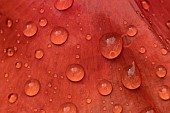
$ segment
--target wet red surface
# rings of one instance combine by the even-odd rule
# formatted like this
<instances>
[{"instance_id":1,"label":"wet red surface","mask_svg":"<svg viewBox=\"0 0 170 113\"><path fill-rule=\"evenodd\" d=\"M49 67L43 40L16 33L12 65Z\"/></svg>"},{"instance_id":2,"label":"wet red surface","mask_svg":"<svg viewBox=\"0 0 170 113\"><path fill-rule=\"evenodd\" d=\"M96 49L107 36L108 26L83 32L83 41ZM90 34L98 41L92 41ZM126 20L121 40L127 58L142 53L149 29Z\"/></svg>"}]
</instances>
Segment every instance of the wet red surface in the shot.
<instances>
[{"instance_id":1,"label":"wet red surface","mask_svg":"<svg viewBox=\"0 0 170 113\"><path fill-rule=\"evenodd\" d=\"M161 86L165 85L170 87L170 57L169 53L170 41L170 28L167 23L170 19L170 0L148 0L149 10L145 3L145 10L143 7L140 0L74 0L73 4L64 10L58 10L55 7L55 0L48 1L40 0L0 0L0 103L0 112L3 113L112 113L115 103L122 106L122 113L170 113L170 99L165 100L165 96L170 98L170 90L166 89L162 90L164 99L159 94ZM118 57L111 59L104 58L101 53L99 40L103 35L108 33L117 33L124 39L122 51ZM56 45L51 42L50 36L52 29L58 26L65 28L68 32L68 38L62 45ZM79 64L83 67L85 75L77 82L69 80L66 75L66 68L72 64ZM133 78L136 73L141 77L141 85L136 89L129 89L122 83L122 79L126 73L125 70L127 70L127 75ZM97 85L102 80L108 80L112 86L112 90L110 94L103 96L98 90ZM28 37L23 33L26 23L32 21L37 27L36 33L34 34L35 27L28 32L35 35ZM158 65L162 65L166 68L166 72L159 69L160 73L166 73L165 77L160 77L156 74ZM25 88L26 84L31 79L38 80L40 85L32 83ZM41 18L47 19L48 23L44 26L38 25ZM138 70L137 72L130 68L126 68L134 62ZM137 35L133 30L128 33L129 28L132 24L137 30ZM111 85L104 84L100 86L107 88L101 90L107 92ZM57 37L61 37L64 35L60 32L56 32ZM72 69L73 73L81 74L76 69ZM36 54L36 50L42 50L42 53ZM60 9L67 6L60 4ZM108 46L113 41L107 41ZM133 36L128 36L129 33L135 35ZM32 26L27 26L27 28L32 28ZM16 65L16 62L21 62ZM12 93L16 95L11 96Z\"/></svg>"}]
</instances>

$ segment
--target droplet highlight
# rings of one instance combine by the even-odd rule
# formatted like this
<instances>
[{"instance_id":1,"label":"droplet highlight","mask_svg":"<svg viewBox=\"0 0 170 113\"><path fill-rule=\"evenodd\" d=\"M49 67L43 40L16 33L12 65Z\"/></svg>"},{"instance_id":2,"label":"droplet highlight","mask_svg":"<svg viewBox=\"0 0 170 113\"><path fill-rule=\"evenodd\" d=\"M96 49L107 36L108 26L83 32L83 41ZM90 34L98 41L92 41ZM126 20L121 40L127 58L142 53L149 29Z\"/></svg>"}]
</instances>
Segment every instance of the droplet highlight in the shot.
<instances>
[{"instance_id":1,"label":"droplet highlight","mask_svg":"<svg viewBox=\"0 0 170 113\"><path fill-rule=\"evenodd\" d=\"M7 27L10 28L12 27L13 23L14 22L10 19L8 19L7 22Z\"/></svg>"},{"instance_id":2,"label":"droplet highlight","mask_svg":"<svg viewBox=\"0 0 170 113\"><path fill-rule=\"evenodd\" d=\"M122 44L122 39L118 34L114 33L115 34L111 33L110 33L103 35L100 39L100 49L101 53L105 58L109 59L113 59L119 56L122 50L122 46L123 42Z\"/></svg>"}]
</instances>

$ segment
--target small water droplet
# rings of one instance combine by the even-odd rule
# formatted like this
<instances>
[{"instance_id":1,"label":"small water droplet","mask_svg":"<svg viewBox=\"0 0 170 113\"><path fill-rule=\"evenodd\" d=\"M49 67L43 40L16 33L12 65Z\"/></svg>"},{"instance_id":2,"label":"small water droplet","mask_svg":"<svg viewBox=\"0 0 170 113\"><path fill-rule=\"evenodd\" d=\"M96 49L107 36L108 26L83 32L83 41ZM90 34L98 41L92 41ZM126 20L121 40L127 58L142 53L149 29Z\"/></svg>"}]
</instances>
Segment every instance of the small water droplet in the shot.
<instances>
[{"instance_id":1,"label":"small water droplet","mask_svg":"<svg viewBox=\"0 0 170 113\"><path fill-rule=\"evenodd\" d=\"M144 47L141 47L139 50L140 53L143 54L147 51L146 50Z\"/></svg>"},{"instance_id":2,"label":"small water droplet","mask_svg":"<svg viewBox=\"0 0 170 113\"><path fill-rule=\"evenodd\" d=\"M37 95L40 90L40 82L38 80L34 79L31 79L27 81L24 88L25 94L29 96L33 96Z\"/></svg>"},{"instance_id":3,"label":"small water droplet","mask_svg":"<svg viewBox=\"0 0 170 113\"><path fill-rule=\"evenodd\" d=\"M124 68L122 76L122 83L126 88L131 89L136 89L140 86L142 81L141 78L140 73L135 63L135 61L134 63L133 61L131 65Z\"/></svg>"},{"instance_id":4,"label":"small water droplet","mask_svg":"<svg viewBox=\"0 0 170 113\"><path fill-rule=\"evenodd\" d=\"M9 75L8 73L5 73L4 77L5 76L6 79Z\"/></svg>"},{"instance_id":5,"label":"small water droplet","mask_svg":"<svg viewBox=\"0 0 170 113\"><path fill-rule=\"evenodd\" d=\"M162 65L158 65L156 68L156 75L161 78L166 76L167 72L167 69Z\"/></svg>"},{"instance_id":6,"label":"small water droplet","mask_svg":"<svg viewBox=\"0 0 170 113\"><path fill-rule=\"evenodd\" d=\"M46 113L46 111L42 109L41 108L40 113Z\"/></svg>"},{"instance_id":7,"label":"small water droplet","mask_svg":"<svg viewBox=\"0 0 170 113\"><path fill-rule=\"evenodd\" d=\"M46 18L42 18L39 20L39 24L41 27L45 27L46 26L48 22Z\"/></svg>"},{"instance_id":8,"label":"small water droplet","mask_svg":"<svg viewBox=\"0 0 170 113\"><path fill-rule=\"evenodd\" d=\"M149 107L150 108L146 108L139 113L156 113L153 109Z\"/></svg>"},{"instance_id":9,"label":"small water droplet","mask_svg":"<svg viewBox=\"0 0 170 113\"><path fill-rule=\"evenodd\" d=\"M99 81L99 83L97 85L98 92L102 95L109 95L112 91L113 87L112 89L112 84L107 80L104 79L104 80Z\"/></svg>"},{"instance_id":10,"label":"small water droplet","mask_svg":"<svg viewBox=\"0 0 170 113\"><path fill-rule=\"evenodd\" d=\"M30 21L29 22L28 21L24 27L23 34L28 37L34 36L36 34L38 29L37 26L34 22Z\"/></svg>"},{"instance_id":11,"label":"small water droplet","mask_svg":"<svg viewBox=\"0 0 170 113\"><path fill-rule=\"evenodd\" d=\"M78 50L80 47L80 45L78 43L76 47Z\"/></svg>"},{"instance_id":12,"label":"small water droplet","mask_svg":"<svg viewBox=\"0 0 170 113\"><path fill-rule=\"evenodd\" d=\"M159 93L159 97L164 100L169 100L170 98L170 90L169 86L164 85L162 86L161 86L158 93Z\"/></svg>"},{"instance_id":13,"label":"small water droplet","mask_svg":"<svg viewBox=\"0 0 170 113\"><path fill-rule=\"evenodd\" d=\"M87 105L88 103L89 105L92 101L92 99L88 98L86 100Z\"/></svg>"},{"instance_id":14,"label":"small water droplet","mask_svg":"<svg viewBox=\"0 0 170 113\"><path fill-rule=\"evenodd\" d=\"M87 35L86 38L86 40L91 40L92 38L92 36L91 35Z\"/></svg>"},{"instance_id":15,"label":"small water droplet","mask_svg":"<svg viewBox=\"0 0 170 113\"><path fill-rule=\"evenodd\" d=\"M170 29L170 20L166 22L166 26Z\"/></svg>"},{"instance_id":16,"label":"small water droplet","mask_svg":"<svg viewBox=\"0 0 170 113\"><path fill-rule=\"evenodd\" d=\"M41 15L42 14L46 11L42 8L40 10Z\"/></svg>"},{"instance_id":17,"label":"small water droplet","mask_svg":"<svg viewBox=\"0 0 170 113\"><path fill-rule=\"evenodd\" d=\"M7 26L8 28L12 27L13 23L14 22L10 19L8 19L7 22Z\"/></svg>"},{"instance_id":18,"label":"small water droplet","mask_svg":"<svg viewBox=\"0 0 170 113\"><path fill-rule=\"evenodd\" d=\"M121 53L122 49L122 43L123 45L122 40L122 39L118 34L114 33L115 34L111 33L109 33L104 35L103 35L100 40L100 49L101 53L105 58L109 59L113 59L115 58Z\"/></svg>"},{"instance_id":19,"label":"small water droplet","mask_svg":"<svg viewBox=\"0 0 170 113\"><path fill-rule=\"evenodd\" d=\"M142 0L141 2L143 9L148 10L149 10L149 2L146 0Z\"/></svg>"},{"instance_id":20,"label":"small water droplet","mask_svg":"<svg viewBox=\"0 0 170 113\"><path fill-rule=\"evenodd\" d=\"M74 1L75 0L56 0L55 4L54 5L57 10L65 10L71 7Z\"/></svg>"},{"instance_id":21,"label":"small water droplet","mask_svg":"<svg viewBox=\"0 0 170 113\"><path fill-rule=\"evenodd\" d=\"M163 48L162 50L161 48L161 54L164 55L165 55L169 52L167 50Z\"/></svg>"},{"instance_id":22,"label":"small water droplet","mask_svg":"<svg viewBox=\"0 0 170 113\"><path fill-rule=\"evenodd\" d=\"M70 95L68 95L67 98L70 99L73 97Z\"/></svg>"},{"instance_id":23,"label":"small water droplet","mask_svg":"<svg viewBox=\"0 0 170 113\"><path fill-rule=\"evenodd\" d=\"M15 67L18 69L22 67L22 62L16 62Z\"/></svg>"},{"instance_id":24,"label":"small water droplet","mask_svg":"<svg viewBox=\"0 0 170 113\"><path fill-rule=\"evenodd\" d=\"M18 95L15 93L11 93L8 97L9 104L10 102L11 104L16 102L18 98Z\"/></svg>"},{"instance_id":25,"label":"small water droplet","mask_svg":"<svg viewBox=\"0 0 170 113\"><path fill-rule=\"evenodd\" d=\"M103 111L106 111L107 109L105 105L103 108Z\"/></svg>"},{"instance_id":26,"label":"small water droplet","mask_svg":"<svg viewBox=\"0 0 170 113\"><path fill-rule=\"evenodd\" d=\"M77 113L78 111L76 105L71 102L67 102L63 104L59 107L59 108L57 113Z\"/></svg>"},{"instance_id":27,"label":"small water droplet","mask_svg":"<svg viewBox=\"0 0 170 113\"><path fill-rule=\"evenodd\" d=\"M67 30L65 28L61 27L58 26L58 27L53 28L52 32L51 30L50 38L52 43L58 45L60 45L66 42L67 39L69 34Z\"/></svg>"},{"instance_id":28,"label":"small water droplet","mask_svg":"<svg viewBox=\"0 0 170 113\"><path fill-rule=\"evenodd\" d=\"M68 66L66 71L66 75L69 80L72 81L76 82L81 81L84 77L85 74L84 69L80 64L72 64Z\"/></svg>"},{"instance_id":29,"label":"small water droplet","mask_svg":"<svg viewBox=\"0 0 170 113\"><path fill-rule=\"evenodd\" d=\"M14 47L10 47L4 50L4 52L5 52L7 56L12 57L15 53Z\"/></svg>"},{"instance_id":30,"label":"small water droplet","mask_svg":"<svg viewBox=\"0 0 170 113\"><path fill-rule=\"evenodd\" d=\"M39 59L43 58L44 54L43 50L39 49L35 51L35 58L38 59Z\"/></svg>"},{"instance_id":31,"label":"small water droplet","mask_svg":"<svg viewBox=\"0 0 170 113\"><path fill-rule=\"evenodd\" d=\"M81 57L78 55L76 55L76 59L79 59Z\"/></svg>"},{"instance_id":32,"label":"small water droplet","mask_svg":"<svg viewBox=\"0 0 170 113\"><path fill-rule=\"evenodd\" d=\"M136 27L132 25L128 26L128 28L127 35L131 37L135 36L136 35L138 31Z\"/></svg>"},{"instance_id":33,"label":"small water droplet","mask_svg":"<svg viewBox=\"0 0 170 113\"><path fill-rule=\"evenodd\" d=\"M112 108L113 113L121 113L123 109L121 105L120 104L116 104L113 106L113 110Z\"/></svg>"}]
</instances>

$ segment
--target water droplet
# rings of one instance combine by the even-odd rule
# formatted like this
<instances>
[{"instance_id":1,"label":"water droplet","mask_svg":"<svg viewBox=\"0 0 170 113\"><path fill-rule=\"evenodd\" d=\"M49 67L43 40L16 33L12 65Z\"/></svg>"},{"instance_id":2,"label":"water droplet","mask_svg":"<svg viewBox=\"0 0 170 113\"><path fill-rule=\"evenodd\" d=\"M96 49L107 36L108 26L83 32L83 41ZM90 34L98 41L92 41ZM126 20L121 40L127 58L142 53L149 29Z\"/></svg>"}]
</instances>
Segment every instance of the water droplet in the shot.
<instances>
[{"instance_id":1,"label":"water droplet","mask_svg":"<svg viewBox=\"0 0 170 113\"><path fill-rule=\"evenodd\" d=\"M165 55L169 52L165 49L161 49L161 54L163 55Z\"/></svg>"},{"instance_id":2,"label":"water droplet","mask_svg":"<svg viewBox=\"0 0 170 113\"><path fill-rule=\"evenodd\" d=\"M83 79L85 74L84 69L80 64L72 64L68 66L66 71L66 75L69 80L72 81L77 82Z\"/></svg>"},{"instance_id":3,"label":"water droplet","mask_svg":"<svg viewBox=\"0 0 170 113\"><path fill-rule=\"evenodd\" d=\"M39 20L39 24L41 27L45 27L46 26L48 22L46 18L42 18Z\"/></svg>"},{"instance_id":4,"label":"water droplet","mask_svg":"<svg viewBox=\"0 0 170 113\"><path fill-rule=\"evenodd\" d=\"M80 45L78 43L76 47L78 50L80 47Z\"/></svg>"},{"instance_id":5,"label":"water droplet","mask_svg":"<svg viewBox=\"0 0 170 113\"><path fill-rule=\"evenodd\" d=\"M39 49L35 51L35 58L38 59L39 59L43 58L44 54L43 50Z\"/></svg>"},{"instance_id":6,"label":"water droplet","mask_svg":"<svg viewBox=\"0 0 170 113\"><path fill-rule=\"evenodd\" d=\"M156 67L156 75L161 78L166 76L167 72L167 69L162 65L160 65Z\"/></svg>"},{"instance_id":7,"label":"water droplet","mask_svg":"<svg viewBox=\"0 0 170 113\"><path fill-rule=\"evenodd\" d=\"M170 20L166 22L166 26L170 29Z\"/></svg>"},{"instance_id":8,"label":"water droplet","mask_svg":"<svg viewBox=\"0 0 170 113\"><path fill-rule=\"evenodd\" d=\"M143 9L148 10L149 10L149 2L146 0L142 0L141 2Z\"/></svg>"},{"instance_id":9,"label":"water droplet","mask_svg":"<svg viewBox=\"0 0 170 113\"><path fill-rule=\"evenodd\" d=\"M128 26L128 28L127 35L132 37L136 35L138 31L136 27L132 25Z\"/></svg>"},{"instance_id":10,"label":"water droplet","mask_svg":"<svg viewBox=\"0 0 170 113\"><path fill-rule=\"evenodd\" d=\"M5 52L7 56L12 57L15 53L15 51L13 47L10 47L6 49L5 49L4 53Z\"/></svg>"},{"instance_id":11,"label":"water droplet","mask_svg":"<svg viewBox=\"0 0 170 113\"><path fill-rule=\"evenodd\" d=\"M8 19L7 22L7 26L8 28L12 27L13 23L11 19Z\"/></svg>"},{"instance_id":12,"label":"water droplet","mask_svg":"<svg viewBox=\"0 0 170 113\"><path fill-rule=\"evenodd\" d=\"M36 24L33 22L29 21L29 23L28 21L24 27L23 34L28 37L34 36L36 34L38 29Z\"/></svg>"},{"instance_id":13,"label":"water droplet","mask_svg":"<svg viewBox=\"0 0 170 113\"><path fill-rule=\"evenodd\" d=\"M153 109L149 107L150 108L147 108L141 111L140 113L156 113Z\"/></svg>"},{"instance_id":14,"label":"water droplet","mask_svg":"<svg viewBox=\"0 0 170 113\"><path fill-rule=\"evenodd\" d=\"M109 95L112 91L112 84L107 80L101 80L97 85L98 92L102 95Z\"/></svg>"},{"instance_id":15,"label":"water droplet","mask_svg":"<svg viewBox=\"0 0 170 113\"><path fill-rule=\"evenodd\" d=\"M67 98L70 99L73 97L70 95L68 95Z\"/></svg>"},{"instance_id":16,"label":"water droplet","mask_svg":"<svg viewBox=\"0 0 170 113\"><path fill-rule=\"evenodd\" d=\"M10 103L15 103L17 101L18 97L19 96L15 93L11 93L8 97L9 104Z\"/></svg>"},{"instance_id":17,"label":"water droplet","mask_svg":"<svg viewBox=\"0 0 170 113\"><path fill-rule=\"evenodd\" d=\"M40 82L37 80L35 79L31 79L27 81L24 88L25 88L24 91L25 89L25 94L29 96L33 96L37 95L40 90Z\"/></svg>"},{"instance_id":18,"label":"water droplet","mask_svg":"<svg viewBox=\"0 0 170 113\"><path fill-rule=\"evenodd\" d=\"M143 54L147 51L146 50L144 47L141 47L139 50L140 53Z\"/></svg>"},{"instance_id":19,"label":"water droplet","mask_svg":"<svg viewBox=\"0 0 170 113\"><path fill-rule=\"evenodd\" d=\"M118 34L114 33L115 34L111 33L110 33L103 35L101 39L100 40L100 50L103 56L108 59L113 59L115 58L121 53L122 49L122 39Z\"/></svg>"},{"instance_id":20,"label":"water droplet","mask_svg":"<svg viewBox=\"0 0 170 113\"><path fill-rule=\"evenodd\" d=\"M41 108L40 113L46 113L46 111L42 109Z\"/></svg>"},{"instance_id":21,"label":"water droplet","mask_svg":"<svg viewBox=\"0 0 170 113\"><path fill-rule=\"evenodd\" d=\"M6 78L10 75L8 73L5 73L5 78Z\"/></svg>"},{"instance_id":22,"label":"water droplet","mask_svg":"<svg viewBox=\"0 0 170 113\"><path fill-rule=\"evenodd\" d=\"M76 105L70 102L65 102L67 103L62 104L59 108L57 113L77 113L78 112L77 109Z\"/></svg>"},{"instance_id":23,"label":"water droplet","mask_svg":"<svg viewBox=\"0 0 170 113\"><path fill-rule=\"evenodd\" d=\"M41 15L42 14L46 11L42 8L40 10Z\"/></svg>"},{"instance_id":24,"label":"water droplet","mask_svg":"<svg viewBox=\"0 0 170 113\"><path fill-rule=\"evenodd\" d=\"M87 35L86 38L86 40L91 40L92 39L91 35Z\"/></svg>"},{"instance_id":25,"label":"water droplet","mask_svg":"<svg viewBox=\"0 0 170 113\"><path fill-rule=\"evenodd\" d=\"M57 10L65 10L71 7L74 1L75 0L56 0L55 4L54 5Z\"/></svg>"},{"instance_id":26,"label":"water droplet","mask_svg":"<svg viewBox=\"0 0 170 113\"><path fill-rule=\"evenodd\" d=\"M170 98L170 88L168 86L164 85L162 86L161 86L158 93L159 93L159 97L164 100L169 100Z\"/></svg>"},{"instance_id":27,"label":"water droplet","mask_svg":"<svg viewBox=\"0 0 170 113\"><path fill-rule=\"evenodd\" d=\"M136 89L140 86L142 81L141 78L140 73L135 63L136 62L132 62L132 64L131 65L124 68L122 76L122 82L125 87L129 89Z\"/></svg>"},{"instance_id":28,"label":"water droplet","mask_svg":"<svg viewBox=\"0 0 170 113\"><path fill-rule=\"evenodd\" d=\"M65 28L61 27L57 26L59 27L55 27L51 32L50 38L52 43L58 45L60 45L64 43L64 41L65 43L67 39L69 34L67 30Z\"/></svg>"},{"instance_id":29,"label":"water droplet","mask_svg":"<svg viewBox=\"0 0 170 113\"><path fill-rule=\"evenodd\" d=\"M79 59L81 57L78 55L76 55L76 59Z\"/></svg>"},{"instance_id":30,"label":"water droplet","mask_svg":"<svg viewBox=\"0 0 170 113\"><path fill-rule=\"evenodd\" d=\"M16 62L15 67L18 69L22 67L22 62Z\"/></svg>"},{"instance_id":31,"label":"water droplet","mask_svg":"<svg viewBox=\"0 0 170 113\"><path fill-rule=\"evenodd\" d=\"M86 103L89 104L92 102L92 99L88 98L87 100L86 98Z\"/></svg>"},{"instance_id":32,"label":"water droplet","mask_svg":"<svg viewBox=\"0 0 170 113\"><path fill-rule=\"evenodd\" d=\"M123 109L121 105L117 104L116 103L113 107L112 111L114 112L112 113L121 113Z\"/></svg>"}]
</instances>

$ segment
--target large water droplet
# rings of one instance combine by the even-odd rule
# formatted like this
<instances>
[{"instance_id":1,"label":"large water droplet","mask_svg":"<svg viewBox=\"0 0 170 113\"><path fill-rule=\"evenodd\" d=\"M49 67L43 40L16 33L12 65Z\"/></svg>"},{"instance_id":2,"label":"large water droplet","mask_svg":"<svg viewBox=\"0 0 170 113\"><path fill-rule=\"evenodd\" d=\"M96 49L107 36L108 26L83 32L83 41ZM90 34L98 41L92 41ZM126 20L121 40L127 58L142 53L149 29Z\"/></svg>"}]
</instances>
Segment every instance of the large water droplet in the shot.
<instances>
[{"instance_id":1,"label":"large water droplet","mask_svg":"<svg viewBox=\"0 0 170 113\"><path fill-rule=\"evenodd\" d=\"M65 10L71 7L74 1L75 0L56 0L55 4L54 5L57 10Z\"/></svg>"},{"instance_id":2,"label":"large water droplet","mask_svg":"<svg viewBox=\"0 0 170 113\"><path fill-rule=\"evenodd\" d=\"M35 79L30 79L32 80L28 80L26 83L24 88L26 88L24 90L26 95L30 96L34 96L37 95L40 89L40 82L39 81Z\"/></svg>"},{"instance_id":3,"label":"large water droplet","mask_svg":"<svg viewBox=\"0 0 170 113\"><path fill-rule=\"evenodd\" d=\"M46 26L48 22L46 18L42 18L39 20L39 24L41 27L45 27Z\"/></svg>"},{"instance_id":4,"label":"large water droplet","mask_svg":"<svg viewBox=\"0 0 170 113\"><path fill-rule=\"evenodd\" d=\"M121 52L122 50L122 39L118 34L114 33L115 34L111 33L109 33L104 35L103 35L100 40L100 50L102 54L105 58L112 59L116 58Z\"/></svg>"},{"instance_id":5,"label":"large water droplet","mask_svg":"<svg viewBox=\"0 0 170 113\"><path fill-rule=\"evenodd\" d=\"M158 93L159 93L159 97L164 100L169 100L170 98L170 90L169 86L164 85L162 86L161 86Z\"/></svg>"},{"instance_id":6,"label":"large water droplet","mask_svg":"<svg viewBox=\"0 0 170 113\"><path fill-rule=\"evenodd\" d=\"M38 59L39 59L43 58L44 54L43 50L39 49L35 51L35 58Z\"/></svg>"},{"instance_id":7,"label":"large water droplet","mask_svg":"<svg viewBox=\"0 0 170 113\"><path fill-rule=\"evenodd\" d=\"M18 97L19 96L15 93L11 93L8 97L9 104L10 103L15 103L17 101Z\"/></svg>"},{"instance_id":8,"label":"large water droplet","mask_svg":"<svg viewBox=\"0 0 170 113\"><path fill-rule=\"evenodd\" d=\"M116 103L113 107L112 111L114 112L112 113L121 113L123 109L121 105L117 104Z\"/></svg>"},{"instance_id":9,"label":"large water droplet","mask_svg":"<svg viewBox=\"0 0 170 113\"><path fill-rule=\"evenodd\" d=\"M66 75L68 79L72 81L77 82L83 79L85 74L84 69L80 64L72 64L68 66L66 71Z\"/></svg>"},{"instance_id":10,"label":"large water droplet","mask_svg":"<svg viewBox=\"0 0 170 113\"><path fill-rule=\"evenodd\" d=\"M36 34L38 29L37 26L34 22L30 21L29 22L28 21L24 27L23 34L28 37L34 36Z\"/></svg>"},{"instance_id":11,"label":"large water droplet","mask_svg":"<svg viewBox=\"0 0 170 113\"><path fill-rule=\"evenodd\" d=\"M128 25L127 35L132 37L136 35L138 31L136 27L132 25L130 25L129 27Z\"/></svg>"},{"instance_id":12,"label":"large water droplet","mask_svg":"<svg viewBox=\"0 0 170 113\"><path fill-rule=\"evenodd\" d=\"M52 43L58 45L60 45L64 43L64 41L65 43L67 39L69 34L67 30L65 28L61 27L57 26L59 27L55 27L51 32L50 37Z\"/></svg>"},{"instance_id":13,"label":"large water droplet","mask_svg":"<svg viewBox=\"0 0 170 113\"><path fill-rule=\"evenodd\" d=\"M77 109L76 105L70 102L65 102L67 103L62 104L59 108L57 113L77 113Z\"/></svg>"},{"instance_id":14,"label":"large water droplet","mask_svg":"<svg viewBox=\"0 0 170 113\"><path fill-rule=\"evenodd\" d=\"M124 68L122 78L122 82L125 87L129 89L136 89L140 86L142 81L141 78L140 73L135 63L136 62L132 62L132 65L128 66Z\"/></svg>"},{"instance_id":15,"label":"large water droplet","mask_svg":"<svg viewBox=\"0 0 170 113\"><path fill-rule=\"evenodd\" d=\"M12 27L13 23L14 22L10 19L8 19L7 22L7 27L10 27L8 28Z\"/></svg>"},{"instance_id":16,"label":"large water droplet","mask_svg":"<svg viewBox=\"0 0 170 113\"><path fill-rule=\"evenodd\" d=\"M148 10L149 10L149 2L146 0L142 0L141 2L143 9Z\"/></svg>"},{"instance_id":17,"label":"large water droplet","mask_svg":"<svg viewBox=\"0 0 170 113\"><path fill-rule=\"evenodd\" d=\"M166 76L167 72L167 69L162 65L158 65L156 68L156 75L161 78Z\"/></svg>"},{"instance_id":18,"label":"large water droplet","mask_svg":"<svg viewBox=\"0 0 170 113\"><path fill-rule=\"evenodd\" d=\"M102 95L109 95L112 91L113 87L112 89L112 84L107 80L101 80L97 85L98 92Z\"/></svg>"}]
</instances>

